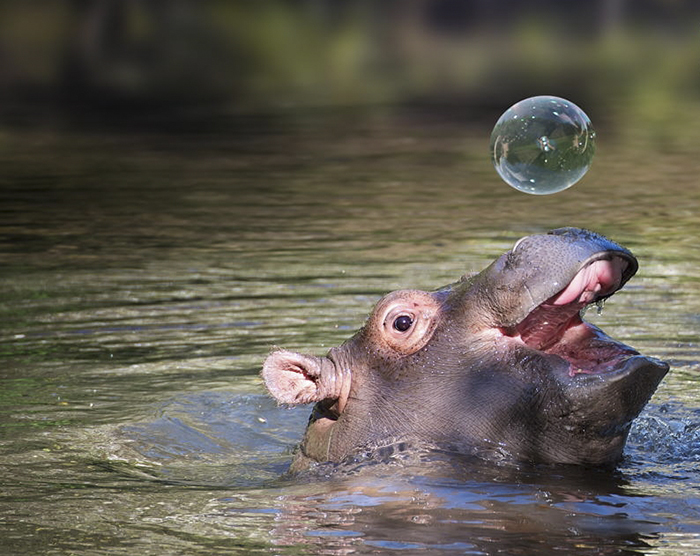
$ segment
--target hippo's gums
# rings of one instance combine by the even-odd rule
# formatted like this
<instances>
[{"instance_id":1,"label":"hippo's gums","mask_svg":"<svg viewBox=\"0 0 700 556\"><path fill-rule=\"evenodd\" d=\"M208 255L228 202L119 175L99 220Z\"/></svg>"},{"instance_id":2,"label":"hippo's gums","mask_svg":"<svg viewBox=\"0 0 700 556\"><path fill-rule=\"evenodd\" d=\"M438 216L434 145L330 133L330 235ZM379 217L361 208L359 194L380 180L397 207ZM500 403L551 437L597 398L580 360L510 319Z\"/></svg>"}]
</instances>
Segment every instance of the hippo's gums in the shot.
<instances>
[{"instance_id":1,"label":"hippo's gums","mask_svg":"<svg viewBox=\"0 0 700 556\"><path fill-rule=\"evenodd\" d=\"M668 370L668 365L615 340L581 318L582 308L612 295L635 274L638 265L634 256L626 249L593 232L565 227L545 234L526 237L479 274L431 292L405 290L392 292L378 302L365 325L340 347L332 348L324 358L278 350L270 353L261 372L269 392L282 404L316 403L292 470L301 470L312 461L339 462L359 452L400 442L487 457L491 455L523 462L609 464L620 459L632 420L639 414Z\"/></svg>"}]
</instances>

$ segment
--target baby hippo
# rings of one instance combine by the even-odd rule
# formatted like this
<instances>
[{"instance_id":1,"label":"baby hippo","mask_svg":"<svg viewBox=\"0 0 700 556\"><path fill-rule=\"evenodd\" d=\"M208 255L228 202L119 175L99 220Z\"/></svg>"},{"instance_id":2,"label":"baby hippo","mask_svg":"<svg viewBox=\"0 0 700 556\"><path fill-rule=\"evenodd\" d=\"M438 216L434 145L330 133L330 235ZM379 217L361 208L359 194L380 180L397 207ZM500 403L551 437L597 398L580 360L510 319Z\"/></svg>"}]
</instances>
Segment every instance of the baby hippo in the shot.
<instances>
[{"instance_id":1,"label":"baby hippo","mask_svg":"<svg viewBox=\"0 0 700 556\"><path fill-rule=\"evenodd\" d=\"M403 290L390 293L378 302L365 325L341 346L332 348L324 358L280 350L270 353L261 373L269 391L282 404L316 403L291 470L302 470L312 462L340 462L360 453L395 444L443 449L451 452L525 462L601 465L614 463L621 457L632 420L639 414L667 372L668 365L615 340L581 318L582 308L614 295L639 268L635 257L626 249L593 232L571 227L526 237L480 273L434 291Z\"/></svg>"}]
</instances>

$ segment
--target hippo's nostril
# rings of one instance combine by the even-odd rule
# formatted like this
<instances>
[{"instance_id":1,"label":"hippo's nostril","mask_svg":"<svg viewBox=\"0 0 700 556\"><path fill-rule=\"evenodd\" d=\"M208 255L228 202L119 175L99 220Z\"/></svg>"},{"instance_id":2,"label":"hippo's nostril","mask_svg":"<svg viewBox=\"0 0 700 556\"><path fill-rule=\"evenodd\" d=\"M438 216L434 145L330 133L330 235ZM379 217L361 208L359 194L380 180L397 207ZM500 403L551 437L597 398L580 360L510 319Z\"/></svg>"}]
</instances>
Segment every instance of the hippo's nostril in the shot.
<instances>
[{"instance_id":1,"label":"hippo's nostril","mask_svg":"<svg viewBox=\"0 0 700 556\"><path fill-rule=\"evenodd\" d=\"M407 315L401 315L394 320L393 325L394 329L400 332L405 332L410 329L413 323L413 319Z\"/></svg>"}]
</instances>

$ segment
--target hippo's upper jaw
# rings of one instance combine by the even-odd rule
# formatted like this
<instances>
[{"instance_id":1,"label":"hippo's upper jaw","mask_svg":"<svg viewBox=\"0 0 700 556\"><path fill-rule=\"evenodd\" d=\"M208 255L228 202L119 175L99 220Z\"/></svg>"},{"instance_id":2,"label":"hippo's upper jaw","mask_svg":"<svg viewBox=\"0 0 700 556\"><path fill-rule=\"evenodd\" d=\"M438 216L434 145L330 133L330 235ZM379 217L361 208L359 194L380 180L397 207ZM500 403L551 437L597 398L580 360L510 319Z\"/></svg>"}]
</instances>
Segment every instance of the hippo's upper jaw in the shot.
<instances>
[{"instance_id":1,"label":"hippo's upper jaw","mask_svg":"<svg viewBox=\"0 0 700 556\"><path fill-rule=\"evenodd\" d=\"M487 453L495 446L515 460L600 464L613 462L620 458L631 422L638 415L668 370L668 364L643 356L581 319L582 308L610 297L636 273L637 261L628 250L595 233L570 227L524 238L481 273L431 293L414 290L393 291L378 302L364 327L326 357L313 357L280 350L272 353L263 366L263 377L270 392L282 403L318 402L306 432L295 467L310 461L340 461L362 449L380 446L399 439L426 445L456 446L459 451Z\"/></svg>"},{"instance_id":2,"label":"hippo's upper jaw","mask_svg":"<svg viewBox=\"0 0 700 556\"><path fill-rule=\"evenodd\" d=\"M519 241L513 249L502 257L501 281L508 288L516 287L525 292L524 302L518 304L509 312L504 311L503 304L497 314L501 321L493 323L500 333L533 349L562 358L568 363L568 374L572 377L578 373L595 374L622 368L627 360L639 353L633 349L608 337L601 330L582 320L582 314L592 303L602 308L602 302L620 289L635 273L638 267L636 260L629 251L595 234L569 228L553 230L548 236L530 236ZM543 264L538 262L553 256L562 257L559 264ZM654 364L667 369L664 363L653 360ZM492 274L488 279L492 283L499 281ZM582 244L579 237L585 233L587 240ZM560 254L575 250L574 256ZM563 259L568 256L571 260L565 264ZM519 276L518 282L514 281L513 276ZM547 254L541 254L546 246Z\"/></svg>"}]
</instances>

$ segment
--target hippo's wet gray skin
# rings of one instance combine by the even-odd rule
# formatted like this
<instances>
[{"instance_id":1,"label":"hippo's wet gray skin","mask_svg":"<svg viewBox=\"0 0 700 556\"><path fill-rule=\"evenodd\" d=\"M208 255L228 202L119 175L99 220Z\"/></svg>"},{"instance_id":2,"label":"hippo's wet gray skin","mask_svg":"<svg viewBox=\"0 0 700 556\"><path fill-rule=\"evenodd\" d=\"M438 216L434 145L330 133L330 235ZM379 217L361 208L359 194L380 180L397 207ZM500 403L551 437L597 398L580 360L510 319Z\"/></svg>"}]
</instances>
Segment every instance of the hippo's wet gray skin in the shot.
<instances>
[{"instance_id":1,"label":"hippo's wet gray skin","mask_svg":"<svg viewBox=\"0 0 700 556\"><path fill-rule=\"evenodd\" d=\"M667 363L644 356L580 319L581 308L610 296L632 277L639 266L630 251L593 232L565 227L546 234L525 237L481 273L430 293L416 290L393 291L378 302L364 327L341 346L331 349L326 357L315 357L282 350L274 351L265 361L262 374L270 393L283 404L317 402L292 469L303 469L311 460L339 462L360 451L404 441L417 446L449 447L452 451L533 462L606 465L620 459L631 422L645 405L668 370Z\"/></svg>"}]
</instances>

